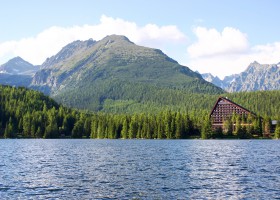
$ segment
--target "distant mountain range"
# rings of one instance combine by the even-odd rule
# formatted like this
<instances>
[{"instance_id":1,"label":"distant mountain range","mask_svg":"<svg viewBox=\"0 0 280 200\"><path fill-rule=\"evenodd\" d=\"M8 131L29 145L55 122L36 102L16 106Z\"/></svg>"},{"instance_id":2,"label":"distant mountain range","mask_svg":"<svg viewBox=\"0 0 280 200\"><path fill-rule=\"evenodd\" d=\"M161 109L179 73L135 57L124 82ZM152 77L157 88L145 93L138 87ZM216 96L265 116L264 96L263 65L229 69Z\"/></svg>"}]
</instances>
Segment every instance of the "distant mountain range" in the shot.
<instances>
[{"instance_id":1,"label":"distant mountain range","mask_svg":"<svg viewBox=\"0 0 280 200\"><path fill-rule=\"evenodd\" d=\"M39 69L40 69L39 66L35 66L19 57L15 57L4 64L0 66L0 84L6 85L21 86L28 86L31 84L32 78Z\"/></svg>"},{"instance_id":2,"label":"distant mountain range","mask_svg":"<svg viewBox=\"0 0 280 200\"><path fill-rule=\"evenodd\" d=\"M232 76L227 76L222 80L217 77L214 77L211 73L202 74L202 77L207 81L212 83L228 92L254 91L265 90L280 90L280 63L276 64L260 64L255 61L249 65L245 71L239 74L231 75Z\"/></svg>"},{"instance_id":3,"label":"distant mountain range","mask_svg":"<svg viewBox=\"0 0 280 200\"><path fill-rule=\"evenodd\" d=\"M154 109L150 106L161 106L175 104L183 94L220 94L224 92L222 89L204 80L201 75L180 64L166 55L160 50L136 45L124 36L110 35L99 41L95 41L91 39L86 41L74 41L63 48L60 52L48 59L41 65L39 70L34 74L32 70L27 75L33 78L23 83L29 87L41 91L51 96L60 103L72 107L97 111L107 109L113 109L120 108L125 111L127 109L133 109L138 106L148 109ZM2 69L4 75L12 71L18 76L26 76L22 70L15 64ZM28 70L35 68L28 65Z\"/></svg>"},{"instance_id":4,"label":"distant mountain range","mask_svg":"<svg viewBox=\"0 0 280 200\"><path fill-rule=\"evenodd\" d=\"M280 63L271 65L263 65L256 62L251 63L244 72L226 77L222 80L210 74L199 74L180 64L166 55L160 50L136 45L124 36L110 35L99 41L95 41L91 39L84 41L75 41L65 46L55 55L49 58L40 66L34 66L21 58L17 57L0 66L0 84L18 86L24 86L41 91L49 95L59 102L67 106L96 111L110 110L128 112L135 109L154 109L159 106L174 105L172 106L182 105L182 99L188 98L193 100L194 94L221 94L225 91L232 92L266 90L280 90Z\"/></svg>"}]
</instances>

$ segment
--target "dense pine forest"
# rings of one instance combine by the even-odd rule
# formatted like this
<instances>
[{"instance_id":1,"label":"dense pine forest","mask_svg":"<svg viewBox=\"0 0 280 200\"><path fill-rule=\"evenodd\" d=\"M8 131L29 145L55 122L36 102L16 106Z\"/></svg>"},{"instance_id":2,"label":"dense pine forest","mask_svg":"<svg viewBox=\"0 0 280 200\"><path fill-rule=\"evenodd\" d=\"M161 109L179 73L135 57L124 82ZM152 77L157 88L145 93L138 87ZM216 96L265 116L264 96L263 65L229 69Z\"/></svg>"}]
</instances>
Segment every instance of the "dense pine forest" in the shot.
<instances>
[{"instance_id":1,"label":"dense pine forest","mask_svg":"<svg viewBox=\"0 0 280 200\"><path fill-rule=\"evenodd\" d=\"M135 84L125 84L121 85L115 84L114 87L108 88L104 86L100 83L98 88L94 88L88 84L87 88L92 88L87 90L82 89L78 94L87 96L88 95L83 93L91 93L91 95L96 95L96 97L86 98L84 102L79 101L71 91L54 98L64 105L80 109L87 108L92 111L97 112L113 113L117 114L121 113L125 114L140 113L158 113L164 110L170 110L175 112L188 113L193 111L199 115L211 110L219 96L224 96L252 111L262 116L268 116L274 119L279 117L280 99L280 91L269 91L247 92L216 94L194 93L178 89L177 90L165 88L146 86ZM65 95L70 96L71 102L62 97Z\"/></svg>"},{"instance_id":2,"label":"dense pine forest","mask_svg":"<svg viewBox=\"0 0 280 200\"><path fill-rule=\"evenodd\" d=\"M114 139L121 138L173 139L194 138L242 138L263 137L263 131L269 128L269 124L267 119L279 119L280 95L280 91L255 92L245 93L226 94L229 98L238 103L264 117L264 123L259 123L259 121L255 121L250 129L241 126L236 130L223 133L222 130L212 130L209 115L211 109L218 97L217 95L182 94L178 90L178 95L172 96L166 96L163 101L169 101L173 104L166 106L156 105L152 103L142 104L136 110L132 109L131 112L121 112L115 102L111 104L107 102L108 106L106 112L95 112L95 113L70 109L58 104L53 100L39 92L31 90L21 87L17 88L9 86L0 86L0 137L5 138L59 138L63 137L68 138L110 138ZM140 113L140 107L149 108L150 112ZM279 137L280 128L278 124L274 136ZM236 124L245 119L234 118ZM121 106L123 102L118 102Z\"/></svg>"}]
</instances>

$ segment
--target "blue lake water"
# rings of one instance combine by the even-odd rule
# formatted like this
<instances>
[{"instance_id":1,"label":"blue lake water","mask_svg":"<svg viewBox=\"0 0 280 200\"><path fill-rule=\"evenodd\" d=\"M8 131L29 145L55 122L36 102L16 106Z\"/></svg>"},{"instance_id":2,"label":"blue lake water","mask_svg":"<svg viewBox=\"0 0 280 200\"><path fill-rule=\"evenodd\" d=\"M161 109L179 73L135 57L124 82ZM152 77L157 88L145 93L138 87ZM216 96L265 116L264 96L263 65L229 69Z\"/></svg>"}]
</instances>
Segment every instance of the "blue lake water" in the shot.
<instances>
[{"instance_id":1,"label":"blue lake water","mask_svg":"<svg viewBox=\"0 0 280 200\"><path fill-rule=\"evenodd\" d=\"M40 139L20 140L0 140L0 199L275 199L280 198L280 141L274 140L73 140L69 139L63 140L44 140Z\"/></svg>"}]
</instances>

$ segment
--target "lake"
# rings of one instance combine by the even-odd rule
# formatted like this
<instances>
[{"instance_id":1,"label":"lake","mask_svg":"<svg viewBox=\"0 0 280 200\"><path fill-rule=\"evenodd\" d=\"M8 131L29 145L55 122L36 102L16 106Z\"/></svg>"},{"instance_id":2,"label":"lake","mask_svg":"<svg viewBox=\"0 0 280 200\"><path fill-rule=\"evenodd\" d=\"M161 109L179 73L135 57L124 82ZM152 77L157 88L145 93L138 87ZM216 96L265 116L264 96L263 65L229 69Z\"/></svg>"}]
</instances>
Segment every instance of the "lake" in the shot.
<instances>
[{"instance_id":1,"label":"lake","mask_svg":"<svg viewBox=\"0 0 280 200\"><path fill-rule=\"evenodd\" d=\"M0 199L115 199L273 199L280 198L280 141L274 140L89 140L60 139L56 140L30 139L1 139L0 144Z\"/></svg>"}]
</instances>

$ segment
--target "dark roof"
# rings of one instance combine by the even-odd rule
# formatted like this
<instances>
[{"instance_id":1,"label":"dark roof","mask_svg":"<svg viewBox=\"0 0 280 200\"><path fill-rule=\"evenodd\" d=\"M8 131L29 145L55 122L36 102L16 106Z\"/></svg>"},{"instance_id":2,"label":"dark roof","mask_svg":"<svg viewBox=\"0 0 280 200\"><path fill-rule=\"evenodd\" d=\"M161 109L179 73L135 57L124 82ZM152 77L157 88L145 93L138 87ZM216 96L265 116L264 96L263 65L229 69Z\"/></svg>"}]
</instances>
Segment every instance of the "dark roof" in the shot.
<instances>
[{"instance_id":1,"label":"dark roof","mask_svg":"<svg viewBox=\"0 0 280 200\"><path fill-rule=\"evenodd\" d=\"M210 116L211 116L215 109L217 105L220 100L224 100L230 102L232 104L233 104L238 107L248 112L253 115L257 116L258 115L253 112L249 110L234 102L230 100L226 97L219 97L211 111Z\"/></svg>"}]
</instances>

